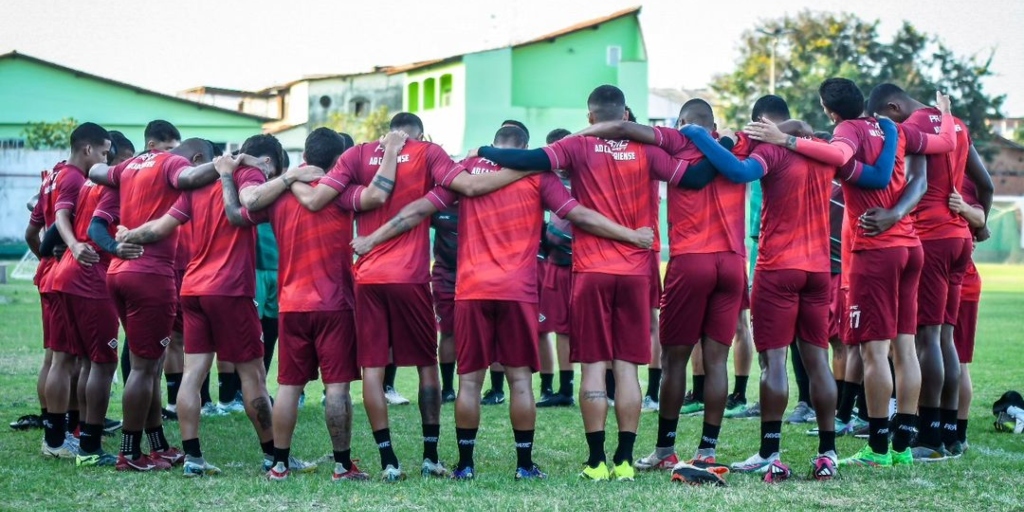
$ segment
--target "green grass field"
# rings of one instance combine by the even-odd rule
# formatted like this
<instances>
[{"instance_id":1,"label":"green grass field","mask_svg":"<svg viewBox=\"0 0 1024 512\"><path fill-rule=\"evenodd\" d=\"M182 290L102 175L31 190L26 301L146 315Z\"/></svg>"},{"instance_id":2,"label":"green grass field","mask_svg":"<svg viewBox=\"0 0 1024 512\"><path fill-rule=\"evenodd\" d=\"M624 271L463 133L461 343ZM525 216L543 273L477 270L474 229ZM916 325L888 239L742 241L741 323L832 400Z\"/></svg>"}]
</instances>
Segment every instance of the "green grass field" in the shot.
<instances>
[{"instance_id":1,"label":"green grass field","mask_svg":"<svg viewBox=\"0 0 1024 512\"><path fill-rule=\"evenodd\" d=\"M971 412L970 451L960 460L909 468L878 470L845 470L839 480L823 484L795 479L777 486L767 486L754 476L729 474L727 488L698 488L670 485L667 474L641 474L633 484L581 482L576 475L587 453L578 409L539 410L535 459L551 477L545 481L517 483L512 480L514 454L506 406L484 408L477 448L478 480L463 483L421 479L418 474L420 448L419 414L415 405L391 409L391 425L397 453L411 478L397 485L372 482L332 485L328 464L314 474L298 475L286 482L272 483L261 477L259 445L244 415L202 420L203 443L207 458L226 471L222 476L187 480L176 470L155 474L120 474L108 468L76 469L71 462L42 459L39 453L42 431L20 432L0 428L0 510L69 510L92 509L169 510L384 510L658 510L663 509L808 510L826 507L847 510L1024 510L1024 436L993 433L990 406L1007 389L1024 390L1024 320L1024 266L981 266L984 283L976 360L972 370L976 393ZM0 417L5 422L39 410L33 386L41 358L38 296L30 283L18 281L0 286ZM315 399L302 408L292 454L313 460L331 452L321 408ZM723 463L743 459L758 449L759 425L756 420L725 420L718 455ZM808 427L785 425L782 457L803 477L817 440L803 434ZM357 403L352 456L362 458L365 470L378 470L376 451L363 410ZM441 459L453 463L457 457L451 404L442 413ZM691 453L699 437L701 418L682 418L677 443L683 456ZM644 414L635 455L645 455L654 445L657 421L655 414ZM398 388L408 396L415 396L415 372L400 370ZM854 453L865 441L839 438L840 456ZM115 388L109 416L120 417L120 383ZM168 423L167 434L173 445L180 445L176 424ZM116 453L118 437L105 439L105 449ZM757 369L749 393L757 396ZM313 383L307 388L317 397L321 386ZM609 418L609 432L615 432L613 416ZM607 450L614 450L613 433Z\"/></svg>"}]
</instances>

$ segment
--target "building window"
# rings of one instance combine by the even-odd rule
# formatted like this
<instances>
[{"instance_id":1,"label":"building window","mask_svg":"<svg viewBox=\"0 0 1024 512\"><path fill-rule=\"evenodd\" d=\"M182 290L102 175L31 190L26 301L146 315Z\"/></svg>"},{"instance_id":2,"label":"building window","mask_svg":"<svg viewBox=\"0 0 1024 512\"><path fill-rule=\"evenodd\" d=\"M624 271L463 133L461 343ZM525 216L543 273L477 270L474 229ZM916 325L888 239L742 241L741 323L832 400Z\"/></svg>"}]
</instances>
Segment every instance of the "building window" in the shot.
<instances>
[{"instance_id":1,"label":"building window","mask_svg":"<svg viewBox=\"0 0 1024 512\"><path fill-rule=\"evenodd\" d=\"M439 107L446 107L451 106L452 84L452 74L443 74L440 79L440 96Z\"/></svg>"},{"instance_id":2,"label":"building window","mask_svg":"<svg viewBox=\"0 0 1024 512\"><path fill-rule=\"evenodd\" d=\"M414 113L419 111L419 82L413 82L408 85L408 108L409 112Z\"/></svg>"},{"instance_id":3,"label":"building window","mask_svg":"<svg viewBox=\"0 0 1024 512\"><path fill-rule=\"evenodd\" d=\"M25 140L20 138L9 138L5 139L0 139L0 150L13 149L23 149L25 145Z\"/></svg>"},{"instance_id":4,"label":"building window","mask_svg":"<svg viewBox=\"0 0 1024 512\"><path fill-rule=\"evenodd\" d=\"M325 95L324 95L319 98L319 105L325 109L328 109L331 105L332 104L332 100L329 96Z\"/></svg>"},{"instance_id":5,"label":"building window","mask_svg":"<svg viewBox=\"0 0 1024 512\"><path fill-rule=\"evenodd\" d=\"M369 113L370 109L370 101L365 98L356 98L351 101L351 112L357 117L365 117Z\"/></svg>"},{"instance_id":6,"label":"building window","mask_svg":"<svg viewBox=\"0 0 1024 512\"><path fill-rule=\"evenodd\" d=\"M622 52L621 46L607 46L606 55L606 62L608 66L613 67L618 67L621 60Z\"/></svg>"},{"instance_id":7,"label":"building window","mask_svg":"<svg viewBox=\"0 0 1024 512\"><path fill-rule=\"evenodd\" d=\"M423 102L424 110L430 110L435 108L436 100L436 80L433 78L429 78L424 81L424 86L423 90L424 96Z\"/></svg>"}]
</instances>

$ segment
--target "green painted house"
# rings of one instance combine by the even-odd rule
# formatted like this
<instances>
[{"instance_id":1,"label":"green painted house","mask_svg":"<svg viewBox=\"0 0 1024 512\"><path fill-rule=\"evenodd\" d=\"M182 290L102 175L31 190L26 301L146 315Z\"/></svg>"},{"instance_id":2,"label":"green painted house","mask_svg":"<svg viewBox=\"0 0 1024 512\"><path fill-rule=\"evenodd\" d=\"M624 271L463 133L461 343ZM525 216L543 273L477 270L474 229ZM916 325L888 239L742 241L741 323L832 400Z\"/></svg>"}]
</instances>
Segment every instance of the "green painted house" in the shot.
<instances>
[{"instance_id":1,"label":"green painted house","mask_svg":"<svg viewBox=\"0 0 1024 512\"><path fill-rule=\"evenodd\" d=\"M53 122L70 117L80 122L93 121L108 129L121 131L139 148L143 148L143 132L147 123L155 119L165 119L176 125L184 137L202 137L227 147L235 147L251 135L261 133L263 124L271 119L198 103L90 74L16 52L0 54L0 147L18 148L23 141L23 131L29 122Z\"/></svg>"},{"instance_id":2,"label":"green painted house","mask_svg":"<svg viewBox=\"0 0 1024 512\"><path fill-rule=\"evenodd\" d=\"M636 7L591 20L524 42L505 47L387 69L387 74L404 76L403 109L417 114L423 119L427 135L452 154L459 154L471 147L489 143L502 120L513 118L525 123L531 131L531 146L544 146L544 137L551 129L564 128L574 131L587 125L586 99L594 88L603 84L614 84L624 91L628 103L638 119L646 120L648 92L647 59L643 36L638 18L640 8Z\"/></svg>"}]
</instances>

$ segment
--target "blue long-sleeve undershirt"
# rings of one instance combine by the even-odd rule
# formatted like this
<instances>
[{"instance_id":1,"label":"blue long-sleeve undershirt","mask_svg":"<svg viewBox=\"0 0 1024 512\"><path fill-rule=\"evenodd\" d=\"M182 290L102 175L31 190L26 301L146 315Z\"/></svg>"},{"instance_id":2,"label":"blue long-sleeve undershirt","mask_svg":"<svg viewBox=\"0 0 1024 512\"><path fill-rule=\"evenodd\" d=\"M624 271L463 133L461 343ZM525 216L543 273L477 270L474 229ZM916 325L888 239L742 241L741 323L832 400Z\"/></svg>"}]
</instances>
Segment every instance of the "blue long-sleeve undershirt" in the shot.
<instances>
[{"instance_id":1,"label":"blue long-sleeve undershirt","mask_svg":"<svg viewBox=\"0 0 1024 512\"><path fill-rule=\"evenodd\" d=\"M765 171L762 165L755 159L748 159L741 161L734 156L731 152L723 147L705 130L695 125L686 125L680 129L682 134L691 140L721 174L731 181L738 183L745 183L754 181L761 178Z\"/></svg>"},{"instance_id":2,"label":"blue long-sleeve undershirt","mask_svg":"<svg viewBox=\"0 0 1024 512\"><path fill-rule=\"evenodd\" d=\"M535 149L526 149L496 148L492 146L484 146L479 148L478 152L479 156L507 168L524 171L551 171L551 166L550 160L544 150L539 148Z\"/></svg>"},{"instance_id":3,"label":"blue long-sleeve undershirt","mask_svg":"<svg viewBox=\"0 0 1024 512\"><path fill-rule=\"evenodd\" d=\"M899 134L895 122L886 118L877 120L884 133L884 146L873 166L862 162L853 162L854 170L848 175L844 165L843 174L852 177L847 180L860 188L869 189L883 189L889 186L894 169ZM855 171L859 165L860 173Z\"/></svg>"},{"instance_id":4,"label":"blue long-sleeve undershirt","mask_svg":"<svg viewBox=\"0 0 1024 512\"><path fill-rule=\"evenodd\" d=\"M94 241L101 249L116 256L118 244L109 232L109 225L107 221L101 218L92 217L87 233L90 239Z\"/></svg>"}]
</instances>

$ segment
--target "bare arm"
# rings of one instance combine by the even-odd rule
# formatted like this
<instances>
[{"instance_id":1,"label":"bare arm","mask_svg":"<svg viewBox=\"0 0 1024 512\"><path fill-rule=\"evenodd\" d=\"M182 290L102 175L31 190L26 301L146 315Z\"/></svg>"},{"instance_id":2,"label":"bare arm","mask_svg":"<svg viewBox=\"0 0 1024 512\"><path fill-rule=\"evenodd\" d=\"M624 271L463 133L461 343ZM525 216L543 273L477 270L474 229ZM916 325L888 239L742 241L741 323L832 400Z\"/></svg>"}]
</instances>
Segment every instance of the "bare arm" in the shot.
<instances>
[{"instance_id":1,"label":"bare arm","mask_svg":"<svg viewBox=\"0 0 1024 512\"><path fill-rule=\"evenodd\" d=\"M514 171L505 167L497 172L472 175L467 172L462 172L457 175L446 188L468 197L481 196L500 189L536 172Z\"/></svg>"},{"instance_id":2,"label":"bare arm","mask_svg":"<svg viewBox=\"0 0 1024 512\"><path fill-rule=\"evenodd\" d=\"M594 235L634 245L642 249L651 249L654 239L653 230L649 227L644 227L634 230L627 228L616 223L599 213L583 206L576 206L564 217L578 227Z\"/></svg>"},{"instance_id":3,"label":"bare arm","mask_svg":"<svg viewBox=\"0 0 1024 512\"><path fill-rule=\"evenodd\" d=\"M325 185L319 184L313 187L305 183L296 182L291 184L290 190L302 206L311 211L316 212L321 210L337 198L339 194L337 190Z\"/></svg>"},{"instance_id":4,"label":"bare arm","mask_svg":"<svg viewBox=\"0 0 1024 512\"><path fill-rule=\"evenodd\" d=\"M134 229L118 232L116 239L119 242L124 242L143 245L155 243L169 236L182 223L177 219L167 213L161 217L150 221Z\"/></svg>"},{"instance_id":5,"label":"bare arm","mask_svg":"<svg viewBox=\"0 0 1024 512\"><path fill-rule=\"evenodd\" d=\"M410 230L434 213L438 211L437 207L426 198L421 198L410 203L400 210L396 216L368 236L355 238L352 242L352 246L356 254L363 255L369 252L375 247L397 236Z\"/></svg>"},{"instance_id":6,"label":"bare arm","mask_svg":"<svg viewBox=\"0 0 1024 512\"><path fill-rule=\"evenodd\" d=\"M102 163L94 165L89 171L88 174L89 179L95 183L107 186L113 186L109 178L109 171L112 167Z\"/></svg>"},{"instance_id":7,"label":"bare arm","mask_svg":"<svg viewBox=\"0 0 1024 512\"><path fill-rule=\"evenodd\" d=\"M972 230L976 230L985 227L986 223L985 213L983 209L966 203L963 198L959 193L954 191L950 196L949 201L949 206L950 210L956 213L965 219Z\"/></svg>"},{"instance_id":8,"label":"bare arm","mask_svg":"<svg viewBox=\"0 0 1024 512\"><path fill-rule=\"evenodd\" d=\"M378 208L386 202L394 189L396 176L398 156L408 137L404 132L392 131L383 137L381 141L385 149L382 161L369 186L360 192L359 203L358 207L359 211L366 211Z\"/></svg>"},{"instance_id":9,"label":"bare arm","mask_svg":"<svg viewBox=\"0 0 1024 512\"><path fill-rule=\"evenodd\" d=\"M877 236L891 228L894 224L907 215L916 206L927 190L927 179L926 160L924 156L907 154L905 159L907 182L899 199L892 209L877 208L869 208L859 220L860 227L864 229L868 236Z\"/></svg>"},{"instance_id":10,"label":"bare arm","mask_svg":"<svg viewBox=\"0 0 1024 512\"><path fill-rule=\"evenodd\" d=\"M966 168L966 174L972 181L975 185L978 199L984 211L985 219L987 220L991 207L994 191L994 185L983 161L973 145L970 146Z\"/></svg>"},{"instance_id":11,"label":"bare arm","mask_svg":"<svg viewBox=\"0 0 1024 512\"><path fill-rule=\"evenodd\" d=\"M622 120L623 121L610 121L593 124L573 135L582 136L592 136L607 139L618 140L627 139L647 144L657 145L658 139L656 132L652 127Z\"/></svg>"},{"instance_id":12,"label":"bare arm","mask_svg":"<svg viewBox=\"0 0 1024 512\"><path fill-rule=\"evenodd\" d=\"M57 230L75 259L82 265L88 267L95 263L99 262L100 258L93 248L88 244L75 238L74 232L71 220L71 211L67 209L62 209L57 211L56 223L55 223Z\"/></svg>"},{"instance_id":13,"label":"bare arm","mask_svg":"<svg viewBox=\"0 0 1024 512\"><path fill-rule=\"evenodd\" d=\"M180 190L190 190L200 188L213 182L219 177L214 165L213 161L197 166L187 168L181 171L177 177L177 184L176 188Z\"/></svg>"},{"instance_id":14,"label":"bare arm","mask_svg":"<svg viewBox=\"0 0 1024 512\"><path fill-rule=\"evenodd\" d=\"M41 258L40 246L41 244L40 234L42 230L42 227L37 225L29 224L25 233L25 241L28 246L30 251L38 258Z\"/></svg>"}]
</instances>

